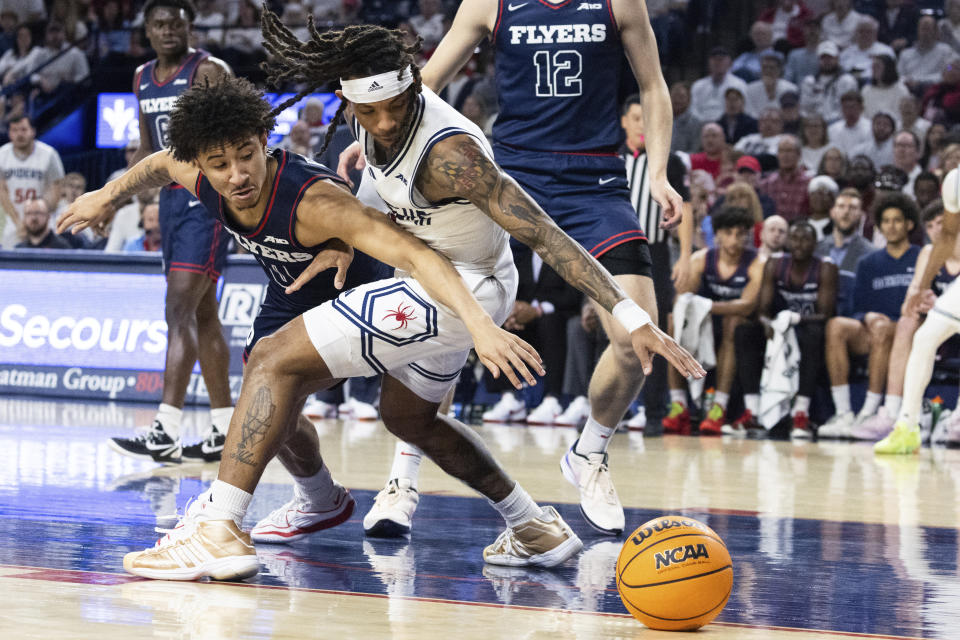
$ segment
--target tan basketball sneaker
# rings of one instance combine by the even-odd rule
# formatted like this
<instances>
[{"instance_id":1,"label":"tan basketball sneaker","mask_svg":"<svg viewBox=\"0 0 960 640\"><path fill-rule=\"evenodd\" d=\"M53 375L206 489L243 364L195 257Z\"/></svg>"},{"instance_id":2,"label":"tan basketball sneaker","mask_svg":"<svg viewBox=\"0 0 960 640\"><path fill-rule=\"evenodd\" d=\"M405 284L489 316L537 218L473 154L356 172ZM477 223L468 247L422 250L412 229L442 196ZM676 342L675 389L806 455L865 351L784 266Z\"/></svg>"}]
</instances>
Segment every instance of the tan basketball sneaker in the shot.
<instances>
[{"instance_id":1,"label":"tan basketball sneaker","mask_svg":"<svg viewBox=\"0 0 960 640\"><path fill-rule=\"evenodd\" d=\"M542 507L543 516L504 530L494 543L485 548L483 552L484 561L490 564L509 566L529 566L552 567L560 564L580 551L583 545L580 539L564 521L553 506Z\"/></svg>"},{"instance_id":2,"label":"tan basketball sneaker","mask_svg":"<svg viewBox=\"0 0 960 640\"><path fill-rule=\"evenodd\" d=\"M259 570L259 562L249 534L241 531L233 520L210 520L187 514L182 518L173 530L164 530L168 533L152 547L143 551L127 553L122 564L128 573L146 578L172 580L196 580L206 576L218 580L241 580L257 574Z\"/></svg>"}]
</instances>

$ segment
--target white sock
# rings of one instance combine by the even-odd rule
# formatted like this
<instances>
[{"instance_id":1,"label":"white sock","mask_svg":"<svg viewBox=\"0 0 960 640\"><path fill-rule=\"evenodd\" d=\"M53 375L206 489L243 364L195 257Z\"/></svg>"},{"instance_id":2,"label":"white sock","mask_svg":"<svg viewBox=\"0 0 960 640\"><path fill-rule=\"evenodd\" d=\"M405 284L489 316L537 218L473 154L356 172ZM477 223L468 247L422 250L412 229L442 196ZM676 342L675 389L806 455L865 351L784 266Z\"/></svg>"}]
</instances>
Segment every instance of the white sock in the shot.
<instances>
[{"instance_id":1,"label":"white sock","mask_svg":"<svg viewBox=\"0 0 960 640\"><path fill-rule=\"evenodd\" d=\"M713 402L721 407L726 410L728 404L729 398L729 393L718 391L716 391L714 397Z\"/></svg>"},{"instance_id":2,"label":"white sock","mask_svg":"<svg viewBox=\"0 0 960 640\"><path fill-rule=\"evenodd\" d=\"M389 478L390 480L402 478L409 479L411 483L411 488L416 490L419 472L419 468L423 458L423 452L417 447L398 439L395 448L395 453Z\"/></svg>"},{"instance_id":3,"label":"white sock","mask_svg":"<svg viewBox=\"0 0 960 640\"><path fill-rule=\"evenodd\" d=\"M210 410L211 422L212 426L216 428L221 434L225 434L228 432L234 409L231 405L230 407L218 408Z\"/></svg>"},{"instance_id":4,"label":"white sock","mask_svg":"<svg viewBox=\"0 0 960 640\"><path fill-rule=\"evenodd\" d=\"M160 403L155 419L162 424L164 429L172 439L177 440L180 438L180 430L183 410L168 404Z\"/></svg>"},{"instance_id":5,"label":"white sock","mask_svg":"<svg viewBox=\"0 0 960 640\"><path fill-rule=\"evenodd\" d=\"M498 503L487 500L501 515L505 519L507 526L511 528L535 518L541 517L543 513L540 507L536 504L525 490L517 483L512 491L505 499Z\"/></svg>"},{"instance_id":6,"label":"white sock","mask_svg":"<svg viewBox=\"0 0 960 640\"><path fill-rule=\"evenodd\" d=\"M752 415L757 416L759 412L760 397L759 394L745 394L744 397L745 408L750 411Z\"/></svg>"},{"instance_id":7,"label":"white sock","mask_svg":"<svg viewBox=\"0 0 960 640\"><path fill-rule=\"evenodd\" d=\"M836 415L842 415L851 412L849 385L838 385L831 387L831 392L835 408Z\"/></svg>"},{"instance_id":8,"label":"white sock","mask_svg":"<svg viewBox=\"0 0 960 640\"><path fill-rule=\"evenodd\" d=\"M675 402L685 407L686 407L687 403L687 392L683 390L670 389L669 394L670 399L673 404Z\"/></svg>"},{"instance_id":9,"label":"white sock","mask_svg":"<svg viewBox=\"0 0 960 640\"><path fill-rule=\"evenodd\" d=\"M892 395L888 394L885 398L884 405L888 417L896 417L900 410L902 403L902 396L898 395Z\"/></svg>"},{"instance_id":10,"label":"white sock","mask_svg":"<svg viewBox=\"0 0 960 640\"><path fill-rule=\"evenodd\" d=\"M295 496L304 502L312 506L324 505L333 492L334 488L333 480L329 470L324 464L318 472L314 475L305 477L293 476Z\"/></svg>"},{"instance_id":11,"label":"white sock","mask_svg":"<svg viewBox=\"0 0 960 640\"><path fill-rule=\"evenodd\" d=\"M810 397L797 395L795 399L792 412L794 416L800 413L808 414L811 401Z\"/></svg>"},{"instance_id":12,"label":"white sock","mask_svg":"<svg viewBox=\"0 0 960 640\"><path fill-rule=\"evenodd\" d=\"M206 501L202 506L202 515L210 519L222 520L233 519L239 528L252 498L252 494L218 479L213 482L206 496Z\"/></svg>"},{"instance_id":13,"label":"white sock","mask_svg":"<svg viewBox=\"0 0 960 640\"><path fill-rule=\"evenodd\" d=\"M607 427L598 423L591 414L587 420L578 440L575 446L575 452L584 455L591 453L601 453L605 452L609 444L611 437L616 430L616 427Z\"/></svg>"},{"instance_id":14,"label":"white sock","mask_svg":"<svg viewBox=\"0 0 960 640\"><path fill-rule=\"evenodd\" d=\"M871 392L867 391L866 398L864 404L860 411L861 415L871 416L876 414L883 398L883 394Z\"/></svg>"}]
</instances>

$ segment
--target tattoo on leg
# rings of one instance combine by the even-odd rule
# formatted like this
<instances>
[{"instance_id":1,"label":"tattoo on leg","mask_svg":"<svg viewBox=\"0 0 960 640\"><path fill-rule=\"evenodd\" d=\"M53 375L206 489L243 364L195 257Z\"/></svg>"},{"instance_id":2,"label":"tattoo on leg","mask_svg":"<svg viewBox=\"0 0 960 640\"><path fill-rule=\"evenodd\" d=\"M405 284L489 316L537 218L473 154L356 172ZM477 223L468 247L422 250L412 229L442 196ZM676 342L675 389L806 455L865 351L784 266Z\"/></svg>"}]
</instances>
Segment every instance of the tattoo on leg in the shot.
<instances>
[{"instance_id":1,"label":"tattoo on leg","mask_svg":"<svg viewBox=\"0 0 960 640\"><path fill-rule=\"evenodd\" d=\"M231 457L241 463L253 466L257 464L253 456L252 447L264 440L269 429L276 406L272 400L272 396L268 387L261 387L256 392L241 425L241 439L234 453L230 453Z\"/></svg>"}]
</instances>

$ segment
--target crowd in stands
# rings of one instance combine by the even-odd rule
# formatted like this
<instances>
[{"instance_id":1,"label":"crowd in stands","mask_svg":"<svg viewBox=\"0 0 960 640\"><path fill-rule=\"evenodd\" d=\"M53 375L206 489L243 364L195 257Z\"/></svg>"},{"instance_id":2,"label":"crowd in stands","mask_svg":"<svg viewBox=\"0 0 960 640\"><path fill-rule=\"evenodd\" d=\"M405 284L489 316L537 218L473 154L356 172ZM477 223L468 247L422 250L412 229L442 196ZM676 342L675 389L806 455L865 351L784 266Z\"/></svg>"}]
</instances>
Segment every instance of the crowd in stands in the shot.
<instances>
[{"instance_id":1,"label":"crowd in stands","mask_svg":"<svg viewBox=\"0 0 960 640\"><path fill-rule=\"evenodd\" d=\"M644 157L642 106L634 96L623 103L624 157L635 204L655 252L670 266L657 282L663 328L671 327L670 310L703 320L713 344L700 355L716 366L710 389L688 389L681 377L662 374L629 421L634 427L678 433L763 435L775 424L785 425L794 438L819 436L879 439L892 427L902 391L903 365L920 318L902 316L900 307L913 278L922 268L943 212L938 200L941 177L960 162L960 0L774 0L736 33L718 37L709 30L727 18L714 14L716 2L693 0L651 0L647 2L670 87L674 119L669 179L686 198L693 223L687 249L677 231L655 233L657 211L636 160ZM139 62L151 57L140 32L139 2L126 0L36 2L0 2L0 71L11 142L0 148L0 168L8 178L0 202L8 212L3 247L70 247L111 251L154 251L160 244L155 192L140 194L119 213L106 235L57 236L50 230L58 214L85 189L81 174L64 174L55 150L38 141L29 115L33 104L86 77L92 63ZM524 283L509 325L552 358L547 379L532 392L516 395L486 380L487 391L503 394L484 419L577 425L589 414L586 382L605 341L594 311L533 255L516 255ZM309 0L269 3L287 25L304 30L311 12L319 25L369 21L393 25L424 41L424 61L449 28L458 1ZM194 41L258 81L258 63L266 59L259 28L260 4L247 0L198 0ZM490 136L498 103L489 48L481 48L441 95ZM783 343L786 327L792 328L801 358L789 366L791 397L773 404L765 369L764 345ZM325 140L324 104L309 99L280 146L305 155L317 154ZM710 33L702 67L674 64L685 40ZM9 173L36 153L44 170L31 174L37 184L14 189ZM854 412L849 385L865 377L868 391L860 412ZM336 167L337 152L351 141L342 129L321 161ZM945 266L939 287L960 272L960 257ZM960 444L960 418L948 428Z\"/></svg>"}]
</instances>

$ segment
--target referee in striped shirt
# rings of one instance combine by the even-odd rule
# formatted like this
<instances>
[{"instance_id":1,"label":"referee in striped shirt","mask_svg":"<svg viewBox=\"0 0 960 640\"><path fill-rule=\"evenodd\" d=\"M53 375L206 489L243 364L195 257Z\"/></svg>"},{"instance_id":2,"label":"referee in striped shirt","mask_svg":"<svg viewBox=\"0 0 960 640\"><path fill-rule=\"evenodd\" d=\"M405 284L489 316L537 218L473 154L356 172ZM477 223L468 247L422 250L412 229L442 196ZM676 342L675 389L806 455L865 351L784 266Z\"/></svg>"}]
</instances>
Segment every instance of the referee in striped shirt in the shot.
<instances>
[{"instance_id":1,"label":"referee in striped shirt","mask_svg":"<svg viewBox=\"0 0 960 640\"><path fill-rule=\"evenodd\" d=\"M673 305L676 284L689 273L689 263L692 250L693 228L692 213L688 204L687 168L675 153L670 154L667 166L667 180L685 201L683 219L677 231L680 242L680 257L675 266L671 267L668 232L660 227L662 212L660 205L651 197L644 140L643 115L639 94L634 94L625 100L621 113L621 123L626 139L619 151L625 162L632 203L638 214L639 221L648 238L660 327L667 331L667 317ZM654 372L647 380L643 390L647 419L646 434L659 434L662 427L660 421L665 415L667 408L666 398L667 390L666 361L658 355L654 362Z\"/></svg>"}]
</instances>

